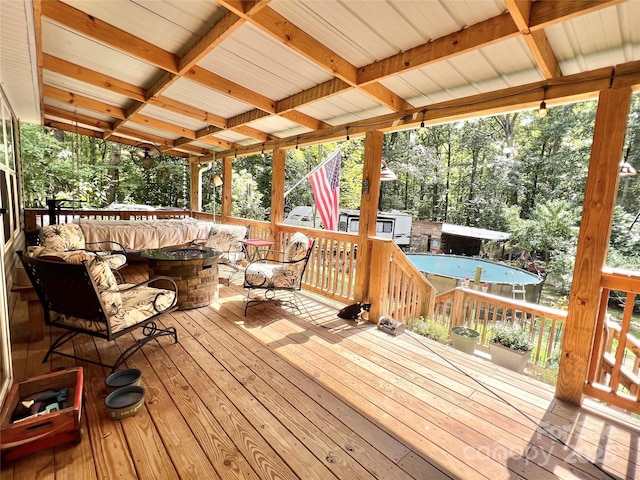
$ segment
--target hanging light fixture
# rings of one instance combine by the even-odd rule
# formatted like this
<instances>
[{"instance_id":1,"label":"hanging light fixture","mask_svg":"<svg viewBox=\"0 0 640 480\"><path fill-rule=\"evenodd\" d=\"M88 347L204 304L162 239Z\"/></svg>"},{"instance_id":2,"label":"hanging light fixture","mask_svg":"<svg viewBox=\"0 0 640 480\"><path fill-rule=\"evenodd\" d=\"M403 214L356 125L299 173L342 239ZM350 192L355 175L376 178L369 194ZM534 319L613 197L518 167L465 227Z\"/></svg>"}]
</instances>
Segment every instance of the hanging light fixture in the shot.
<instances>
[{"instance_id":1,"label":"hanging light fixture","mask_svg":"<svg viewBox=\"0 0 640 480\"><path fill-rule=\"evenodd\" d=\"M216 188L221 186L223 185L223 181L219 174L215 174L212 179L213 189L213 223L216 223Z\"/></svg>"},{"instance_id":2,"label":"hanging light fixture","mask_svg":"<svg viewBox=\"0 0 640 480\"><path fill-rule=\"evenodd\" d=\"M422 112L422 120L420 124L419 131L420 133L424 133L426 131L425 122L425 118L427 109L424 109Z\"/></svg>"},{"instance_id":3,"label":"hanging light fixture","mask_svg":"<svg viewBox=\"0 0 640 480\"><path fill-rule=\"evenodd\" d=\"M620 164L619 175L620 177L624 177L633 176L637 174L636 170L630 163L626 162L622 162Z\"/></svg>"},{"instance_id":4,"label":"hanging light fixture","mask_svg":"<svg viewBox=\"0 0 640 480\"><path fill-rule=\"evenodd\" d=\"M547 116L546 97L546 87L544 87L543 90L543 99L540 105L538 112L538 117L543 118Z\"/></svg>"},{"instance_id":5,"label":"hanging light fixture","mask_svg":"<svg viewBox=\"0 0 640 480\"><path fill-rule=\"evenodd\" d=\"M397 175L396 177L395 173L390 170L385 162L383 162L380 174L380 181L390 181L397 180Z\"/></svg>"}]
</instances>

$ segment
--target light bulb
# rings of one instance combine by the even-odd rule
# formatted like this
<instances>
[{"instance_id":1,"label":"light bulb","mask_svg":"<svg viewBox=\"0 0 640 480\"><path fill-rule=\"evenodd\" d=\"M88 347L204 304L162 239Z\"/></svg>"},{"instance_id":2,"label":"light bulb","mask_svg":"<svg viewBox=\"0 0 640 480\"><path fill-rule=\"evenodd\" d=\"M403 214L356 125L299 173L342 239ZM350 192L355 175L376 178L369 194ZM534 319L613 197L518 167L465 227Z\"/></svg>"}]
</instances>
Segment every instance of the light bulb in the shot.
<instances>
[{"instance_id":1,"label":"light bulb","mask_svg":"<svg viewBox=\"0 0 640 480\"><path fill-rule=\"evenodd\" d=\"M546 102L543 100L540 105L538 113L538 115L541 119L542 118L546 117L547 113Z\"/></svg>"}]
</instances>

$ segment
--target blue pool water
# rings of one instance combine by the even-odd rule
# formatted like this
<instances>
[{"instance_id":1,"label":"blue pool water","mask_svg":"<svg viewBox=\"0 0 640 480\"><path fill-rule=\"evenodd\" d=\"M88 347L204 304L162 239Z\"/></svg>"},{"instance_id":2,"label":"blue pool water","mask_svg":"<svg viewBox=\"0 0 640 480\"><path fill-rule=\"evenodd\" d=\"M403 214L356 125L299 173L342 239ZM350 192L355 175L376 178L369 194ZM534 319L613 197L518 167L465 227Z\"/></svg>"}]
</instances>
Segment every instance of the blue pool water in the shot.
<instances>
[{"instance_id":1,"label":"blue pool water","mask_svg":"<svg viewBox=\"0 0 640 480\"><path fill-rule=\"evenodd\" d=\"M480 280L482 283L497 284L508 284L537 285L542 283L542 279L536 275L523 270L488 261L466 257L446 255L416 254L410 254L406 256L420 271L436 275L453 278L459 280L464 280L467 276L473 283L476 273L476 269L479 265L482 269Z\"/></svg>"}]
</instances>

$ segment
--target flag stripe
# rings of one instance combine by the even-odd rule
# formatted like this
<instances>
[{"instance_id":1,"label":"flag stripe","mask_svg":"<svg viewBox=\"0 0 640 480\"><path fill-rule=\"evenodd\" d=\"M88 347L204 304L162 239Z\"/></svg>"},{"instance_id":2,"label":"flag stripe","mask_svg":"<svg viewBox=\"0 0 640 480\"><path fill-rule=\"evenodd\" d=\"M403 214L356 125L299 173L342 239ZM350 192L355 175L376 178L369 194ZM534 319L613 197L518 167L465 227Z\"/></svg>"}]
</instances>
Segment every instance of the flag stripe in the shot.
<instances>
[{"instance_id":1,"label":"flag stripe","mask_svg":"<svg viewBox=\"0 0 640 480\"><path fill-rule=\"evenodd\" d=\"M340 169L340 149L337 150L309 177L317 209L323 222L325 229L330 230L337 230L338 222L339 187Z\"/></svg>"}]
</instances>

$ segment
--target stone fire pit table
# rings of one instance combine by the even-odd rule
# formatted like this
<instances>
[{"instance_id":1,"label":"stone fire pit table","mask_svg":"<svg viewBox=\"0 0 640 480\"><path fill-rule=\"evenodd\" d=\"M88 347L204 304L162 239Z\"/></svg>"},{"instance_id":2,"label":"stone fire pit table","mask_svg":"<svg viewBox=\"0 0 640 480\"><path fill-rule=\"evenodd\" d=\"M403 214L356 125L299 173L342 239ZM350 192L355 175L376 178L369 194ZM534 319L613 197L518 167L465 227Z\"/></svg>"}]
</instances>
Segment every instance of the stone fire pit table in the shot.
<instances>
[{"instance_id":1,"label":"stone fire pit table","mask_svg":"<svg viewBox=\"0 0 640 480\"><path fill-rule=\"evenodd\" d=\"M212 248L200 246L171 246L157 249L150 249L142 251L142 257L148 260L149 276L168 276L174 280L178 288L178 295L177 304L181 310L206 306L218 299L219 284L218 279L218 258L222 255L221 251ZM160 281L157 286L162 287Z\"/></svg>"}]
</instances>

